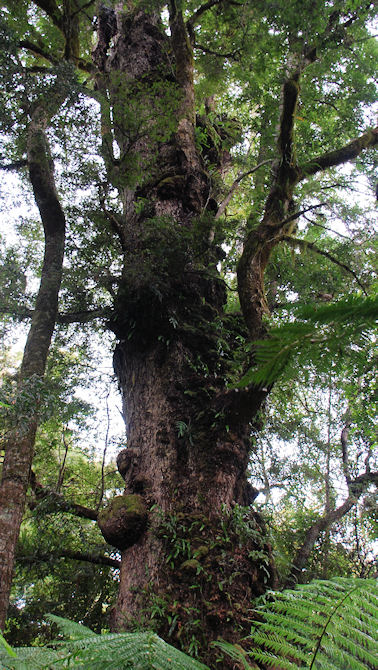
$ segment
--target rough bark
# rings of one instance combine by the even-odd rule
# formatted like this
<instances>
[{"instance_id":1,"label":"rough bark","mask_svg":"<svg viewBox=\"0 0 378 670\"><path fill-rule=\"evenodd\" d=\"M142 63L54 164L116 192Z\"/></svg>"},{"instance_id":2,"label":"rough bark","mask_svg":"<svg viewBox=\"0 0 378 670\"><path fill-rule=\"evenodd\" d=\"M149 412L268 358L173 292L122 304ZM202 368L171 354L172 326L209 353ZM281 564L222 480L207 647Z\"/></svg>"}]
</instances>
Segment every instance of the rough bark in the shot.
<instances>
[{"instance_id":1,"label":"rough bark","mask_svg":"<svg viewBox=\"0 0 378 670\"><path fill-rule=\"evenodd\" d=\"M290 55L283 83L276 151L270 189L260 225L250 225L238 269L238 285L243 317L225 314L225 287L217 271L222 239L213 184L195 140L195 124L191 24L185 25L179 0L169 2L170 36L163 30L158 10L102 8L98 22L98 42L92 56L97 69L97 92L101 106L102 152L110 183L118 189L123 205L123 213L104 211L118 237L124 258L123 274L109 326L119 339L114 354L114 367L122 394L128 447L118 455L118 468L125 481L125 492L99 514L100 528L122 552L119 599L113 614L113 627L121 628L134 623L136 617L147 622L159 602L159 615L151 621L169 641L189 649L191 636L203 641L203 649L217 635L233 640L248 628L248 603L274 581L274 570L261 519L251 509L240 511L254 499L245 475L250 457L250 432L268 391L251 387L241 392L226 390L232 363L226 352L220 355L221 339L235 341L236 336L254 340L264 335L263 319L268 310L264 289L264 272L274 246L292 234L296 219L293 201L295 187L305 174L296 162L294 130L301 72L316 59L315 47ZM222 171L222 158L210 161ZM118 144L119 158L113 154L114 140ZM352 155L366 146L362 141ZM196 118L205 127L206 121Z\"/></svg>"},{"instance_id":2,"label":"rough bark","mask_svg":"<svg viewBox=\"0 0 378 670\"><path fill-rule=\"evenodd\" d=\"M65 219L55 188L52 164L45 132L50 116L41 104L34 109L28 132L28 156L29 174L36 202L39 209L43 225L45 238L45 250L40 284L19 374L18 387L20 393L26 388L35 389L35 398L29 409L29 414L25 420L14 428L7 438L0 487L0 629L3 628L9 599L15 551L24 509L34 449L35 436L38 424L39 382L43 377L49 348L56 318L59 288L61 282L65 235Z\"/></svg>"},{"instance_id":3,"label":"rough bark","mask_svg":"<svg viewBox=\"0 0 378 670\"><path fill-rule=\"evenodd\" d=\"M194 139L195 114L191 47L178 2L170 5L171 39L163 31L158 14L137 10L102 14L98 44L94 52L103 107L103 151L109 178L119 191L123 202L123 215L115 220L125 260L122 281L114 306L114 318L108 323L118 339L113 361L122 394L128 447L118 455L117 463L125 482L125 494L114 499L99 515L100 529L122 552L119 599L113 615L113 627L122 628L139 618L155 626L170 641L188 650L192 638L198 640L204 654L209 641L221 634L231 640L247 628L249 602L274 582L271 551L265 537L262 520L251 509L239 510L253 500L246 476L250 447L250 423L256 416L266 394L227 391L226 385L232 359L219 355L220 333L231 341L239 333L247 334L240 318L225 315L226 292L216 267L219 256L219 238L208 240L217 207L211 198L212 184ZM169 128L162 131L156 89L169 107ZM112 131L120 149L119 161L112 158ZM155 603L161 602L161 615L151 619ZM136 206L143 199L143 208Z\"/></svg>"}]
</instances>

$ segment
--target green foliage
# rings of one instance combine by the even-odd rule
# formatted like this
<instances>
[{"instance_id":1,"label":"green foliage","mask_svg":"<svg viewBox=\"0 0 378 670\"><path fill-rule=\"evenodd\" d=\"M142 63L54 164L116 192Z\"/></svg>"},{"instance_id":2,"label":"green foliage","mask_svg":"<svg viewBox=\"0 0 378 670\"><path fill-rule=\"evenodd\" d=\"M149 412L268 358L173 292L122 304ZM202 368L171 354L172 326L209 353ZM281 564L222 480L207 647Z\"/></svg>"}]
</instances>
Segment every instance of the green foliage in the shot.
<instances>
[{"instance_id":1,"label":"green foliage","mask_svg":"<svg viewBox=\"0 0 378 670\"><path fill-rule=\"evenodd\" d=\"M5 641L0 639L6 645L5 650L0 650L0 660L4 669L14 670L55 669L69 667L85 670L104 670L108 669L127 670L208 670L206 666L166 643L153 632L144 632L98 635L83 625L52 615L46 617L56 624L67 641L57 643L57 651L44 648L21 648L16 650L16 657Z\"/></svg>"},{"instance_id":2,"label":"green foliage","mask_svg":"<svg viewBox=\"0 0 378 670\"><path fill-rule=\"evenodd\" d=\"M17 656L13 649L11 647L7 642L4 637L0 634L0 644L3 645L4 648L8 655L14 658L18 657Z\"/></svg>"},{"instance_id":3,"label":"green foliage","mask_svg":"<svg viewBox=\"0 0 378 670\"><path fill-rule=\"evenodd\" d=\"M325 367L331 358L335 364L338 357L352 356L357 359L361 344L371 339L378 313L378 297L363 298L358 295L346 300L342 300L330 305L305 307L296 310L296 321L271 329L269 338L256 342L255 359L258 367L249 369L237 386L242 389L252 383L258 385L274 383L286 370L289 363L295 358L295 363L312 360L320 368L325 356L327 356Z\"/></svg>"},{"instance_id":4,"label":"green foliage","mask_svg":"<svg viewBox=\"0 0 378 670\"><path fill-rule=\"evenodd\" d=\"M240 646L222 642L212 643L219 649L241 664L246 670L257 667L248 661L253 661L284 670L293 670L298 667L313 669L340 670L363 670L374 667L378 648L377 624L378 608L378 588L374 580L335 579L330 581L318 580L296 589L264 596L264 602L254 610L256 618L253 623L251 634L242 642L248 651ZM48 614L46 618L56 624L66 640L57 642L55 650L46 648L20 648L15 651L0 637L4 649L0 651L0 659L5 670L26 670L71 667L91 670L113 668L120 670L165 670L169 668L180 670L206 670L206 666L167 644L153 632L144 632L98 635L83 625Z\"/></svg>"},{"instance_id":5,"label":"green foliage","mask_svg":"<svg viewBox=\"0 0 378 670\"><path fill-rule=\"evenodd\" d=\"M77 72L63 61L64 37L41 5L52 8L72 3L4 0L0 25L1 162L24 160L31 103L51 99L55 90L67 98L53 118L48 132L56 167L57 187L67 216L68 234L64 275L60 299L59 313L84 313L113 304L125 318L123 335L138 345L145 332L169 350L180 338L192 352L192 377L201 380L201 389L190 383L184 393L208 413L207 401L223 387L223 380L234 383L251 363L237 300L232 315L209 316L204 305L189 314L178 280L197 273L207 280L193 285L200 300L214 291L215 268L209 268L209 240L214 233L212 255L228 254L222 266L227 283L234 286L234 274L246 226L252 228L259 221L269 186L271 163L240 183L223 220L215 223L213 211L190 225L173 224L169 217L155 216L149 190L158 189L162 198L182 189L185 175L161 172L159 143L169 145L175 133L180 96L174 77L146 78L131 86L123 74L107 72L108 95L99 92L92 69ZM195 131L213 181L208 203L221 202L237 175L276 155L276 134L283 72L293 53L309 46L317 48L317 58L301 76L301 96L295 119L296 154L300 163L345 144L374 122L367 107L376 99L373 73L377 51L370 34L372 2L362 9L356 0L311 0L202 3L198 0L180 2L187 20L201 8L194 29L195 84L199 115L205 113L205 98L215 96L216 112L208 112ZM292 445L293 435L301 442L299 463L276 453L269 464L273 480L288 488L283 527L276 524L287 552L319 514L324 488L322 430L308 421L291 389L293 377L311 386L314 369L328 374L335 386L343 375L357 380L372 362L371 337L375 301L345 298L351 288L339 268L323 257L291 253L281 247L274 252L268 271L268 295L273 315L290 323L276 327L256 351L257 367L246 374L239 387L282 381L280 401L274 398L276 415L269 425L273 433ZM88 364L86 348L81 349L71 327L59 327L60 341L50 359L46 384L26 386L18 396L10 379L0 397L0 416L6 429L33 409L36 396L40 400L42 421L33 468L39 482L54 489L62 474L61 491L77 502L95 508L101 495L99 466L82 457L74 447L65 459L64 443L73 439L73 422L82 432L83 451L91 441L85 429L92 407L74 397L74 386L83 387L83 378L68 339ZM75 585L71 561L58 559L59 548L99 547L98 532L64 514L54 515L50 499L46 499L23 525L15 594L34 623L39 612L50 608L100 628L114 588L109 572L80 564ZM356 204L357 175L372 177L373 160L364 153L346 175L332 170L305 181L296 191L294 200L299 209L326 197L329 223L342 221L353 243L335 245L335 237L317 234L325 219L310 220L306 239L337 255L367 285L373 259L365 231L369 202ZM218 555L219 590L238 577L225 546L244 540L259 546L250 550L263 569L269 559L259 545L256 529L239 507L230 518L224 518L219 536L196 546L188 540L185 519L166 519L167 565L172 567L200 565L195 585L207 578L205 546ZM6 323L33 309L33 293L41 268L42 233L32 215L19 224L20 242L1 249L0 308L9 313ZM372 441L371 416L361 419L372 381L364 375L365 392L359 398L343 388L354 408L354 452L366 454L365 443ZM117 201L116 186L124 191L139 186L134 198L136 251L128 250L123 261L117 230L125 218L125 192ZM80 22L81 58L90 65L97 3L81 0L73 12ZM183 450L197 447L197 421L184 413L174 426ZM222 188L208 149L232 149L232 165ZM302 309L297 305L313 301L318 290L326 291L340 302L326 307ZM109 107L109 127L104 137L98 104ZM161 9L159 3L136 0L129 6ZM82 326L81 340L93 337L94 330ZM341 19L332 31L326 26L335 13ZM28 40L41 48L36 50L18 47ZM151 146L142 160L137 152L147 143ZM207 356L199 352L206 335ZM42 649L45 666L50 652ZM46 560L49 547L57 553ZM312 495L306 509L305 502L308 490ZM30 567L21 558L35 559ZM33 554L37 546L44 559ZM355 474L360 466L356 455Z\"/></svg>"},{"instance_id":6,"label":"green foliage","mask_svg":"<svg viewBox=\"0 0 378 670\"><path fill-rule=\"evenodd\" d=\"M345 579L319 580L298 588L274 594L273 599L255 610L257 621L253 622L251 634L244 642L249 652L244 651L241 647L219 642L213 643L236 660L242 662L244 668L256 668L247 661L252 660L267 667L294 670L299 667L312 669L337 670L364 670L375 667L378 650L378 631L377 627L378 607L378 587L374 580Z\"/></svg>"}]
</instances>

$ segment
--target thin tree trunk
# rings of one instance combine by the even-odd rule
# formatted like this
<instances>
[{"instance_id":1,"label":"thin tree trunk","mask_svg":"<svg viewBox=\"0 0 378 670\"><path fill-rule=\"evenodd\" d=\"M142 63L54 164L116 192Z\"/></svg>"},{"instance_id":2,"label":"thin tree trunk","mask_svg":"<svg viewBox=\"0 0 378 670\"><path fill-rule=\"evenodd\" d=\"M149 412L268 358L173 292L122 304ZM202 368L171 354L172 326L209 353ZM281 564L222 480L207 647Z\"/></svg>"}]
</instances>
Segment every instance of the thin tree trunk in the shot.
<instances>
[{"instance_id":1,"label":"thin tree trunk","mask_svg":"<svg viewBox=\"0 0 378 670\"><path fill-rule=\"evenodd\" d=\"M357 501L356 497L348 497L342 505L322 517L314 524L309 528L305 535L305 539L296 554L293 561L291 571L285 582L285 588L293 588L298 582L301 583L301 574L307 563L316 542L321 532L328 529L350 511Z\"/></svg>"},{"instance_id":2,"label":"thin tree trunk","mask_svg":"<svg viewBox=\"0 0 378 670\"><path fill-rule=\"evenodd\" d=\"M88 562L94 564L106 566L119 569L121 564L119 560L110 557L102 554L97 553L73 551L62 549L48 553L37 553L30 556L17 555L17 561L20 561L24 565L34 565L38 562L51 561L52 556L58 560L61 558L66 558L77 561Z\"/></svg>"},{"instance_id":3,"label":"thin tree trunk","mask_svg":"<svg viewBox=\"0 0 378 670\"><path fill-rule=\"evenodd\" d=\"M354 480L350 482L348 498L338 507L325 514L309 528L305 535L305 539L295 555L290 572L285 583L285 588L292 588L296 583L301 582L301 574L308 561L310 555L321 532L330 528L334 524L345 516L357 503L362 494L366 491L370 484L378 485L378 472L365 472Z\"/></svg>"},{"instance_id":4,"label":"thin tree trunk","mask_svg":"<svg viewBox=\"0 0 378 670\"><path fill-rule=\"evenodd\" d=\"M331 495L332 491L331 480L331 427L332 423L331 419L332 409L332 393L331 382L329 382L328 392L329 394L328 402L327 423L326 461L325 476L325 503L324 516L328 515L334 507L334 501ZM328 526L324 532L324 540L322 548L323 549L322 570L322 576L325 580L327 573L330 545L330 529Z\"/></svg>"},{"instance_id":5,"label":"thin tree trunk","mask_svg":"<svg viewBox=\"0 0 378 670\"><path fill-rule=\"evenodd\" d=\"M16 546L25 505L26 496L33 456L35 439L38 422L38 412L41 402L39 395L57 314L58 295L61 282L65 235L65 217L59 201L55 186L52 164L45 132L50 117L42 105L35 108L28 130L28 156L29 174L36 202L39 209L44 229L45 241L45 248L41 279L18 380L18 393L27 392L32 394L28 416L12 430L6 441L0 488L0 630L4 625L9 599Z\"/></svg>"}]
</instances>

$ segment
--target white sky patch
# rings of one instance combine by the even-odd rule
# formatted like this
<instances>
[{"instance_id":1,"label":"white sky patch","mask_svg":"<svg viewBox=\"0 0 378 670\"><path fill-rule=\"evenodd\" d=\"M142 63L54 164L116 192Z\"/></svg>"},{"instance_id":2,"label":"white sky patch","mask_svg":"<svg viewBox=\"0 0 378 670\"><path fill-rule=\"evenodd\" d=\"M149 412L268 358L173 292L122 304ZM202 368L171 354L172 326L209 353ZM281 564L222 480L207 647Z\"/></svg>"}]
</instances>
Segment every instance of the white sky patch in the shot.
<instances>
[{"instance_id":1,"label":"white sky patch","mask_svg":"<svg viewBox=\"0 0 378 670\"><path fill-rule=\"evenodd\" d=\"M80 448L87 450L88 454L95 453L95 457L100 461L107 441L106 462L114 461L120 444L124 447L125 439L125 427L121 412L122 402L114 380L110 337L106 338L108 346L102 345L99 336L96 345L96 354L90 364L96 366L94 384L85 388L78 386L75 392L76 397L96 407L96 419L89 430L79 431L72 425L80 440ZM15 172L0 171L0 208L1 212L0 225L0 235L8 246L15 246L25 244L17 228L24 219L33 219L40 223L39 212L32 198L31 191L27 192L24 185ZM24 348L29 330L29 322L25 321L15 325L9 341L9 355L12 362L11 372L17 371L13 365L18 366L21 362ZM31 274L27 277L27 287L29 291L37 292L39 284L39 279ZM98 361L97 365L92 361Z\"/></svg>"}]
</instances>

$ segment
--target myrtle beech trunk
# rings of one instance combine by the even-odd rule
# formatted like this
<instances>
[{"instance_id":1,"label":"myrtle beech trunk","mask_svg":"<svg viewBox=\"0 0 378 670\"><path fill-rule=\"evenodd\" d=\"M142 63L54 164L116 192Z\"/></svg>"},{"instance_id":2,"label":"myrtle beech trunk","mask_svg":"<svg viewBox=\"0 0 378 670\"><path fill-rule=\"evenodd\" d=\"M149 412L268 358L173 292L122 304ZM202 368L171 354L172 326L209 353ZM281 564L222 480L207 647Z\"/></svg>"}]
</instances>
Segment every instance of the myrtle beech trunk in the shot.
<instances>
[{"instance_id":1,"label":"myrtle beech trunk","mask_svg":"<svg viewBox=\"0 0 378 670\"><path fill-rule=\"evenodd\" d=\"M45 132L52 112L46 110L42 104L34 108L28 131L28 160L29 174L36 202L39 209L44 229L45 241L45 248L41 279L18 379L18 393L24 393L27 404L27 415L9 434L4 445L5 452L0 485L0 630L4 625L9 599L16 546L25 505L26 496L33 456L40 400L41 385L57 314L58 296L61 281L65 236L65 217L59 201L55 187L52 164Z\"/></svg>"},{"instance_id":2,"label":"myrtle beech trunk","mask_svg":"<svg viewBox=\"0 0 378 670\"><path fill-rule=\"evenodd\" d=\"M119 192L122 209L111 210L111 201L102 203L105 219L117 235L123 259L123 270L110 327L117 337L113 364L122 394L128 446L117 456L118 468L125 481L125 491L99 513L98 522L105 538L122 552L119 599L113 613L113 626L118 629L143 622L155 626L166 639L192 652L197 651L213 665L215 652L208 651L211 638L240 639L250 626L250 608L254 598L274 583L274 566L261 519L250 506L254 495L245 475L251 455L251 426L259 426L261 408L269 389L250 386L238 392L231 386L244 371L233 356L238 342L244 353L244 366L250 366L246 344L264 336L263 317L269 312L262 279L273 247L292 236L297 216L293 198L297 183L317 172L352 159L377 141L377 133L371 131L338 150L298 165L295 156L294 127L302 71L317 58L316 47L294 44L283 78L275 160L271 169L271 184L261 221L248 221L244 248L237 268L241 313L227 313L225 285L217 269L222 253L223 233L214 168L223 176L230 158L231 139L220 124L216 135L225 142L212 143L210 131L202 147L195 138L195 124L200 128L199 138L216 120L215 109L210 118L196 117L193 80L192 25L185 24L179 0L169 1L170 31L165 30L160 20L164 3L116 5L114 10L101 6L98 17L98 41L92 56L96 72L96 96L101 108L101 149L110 185Z\"/></svg>"},{"instance_id":3,"label":"myrtle beech trunk","mask_svg":"<svg viewBox=\"0 0 378 670\"><path fill-rule=\"evenodd\" d=\"M272 559L260 517L248 506L253 497L246 476L251 444L249 431L265 396L262 391L252 394L226 390L234 362L228 352L236 339L248 336L240 316L227 315L225 286L216 267L222 253L220 235L213 226L216 211L214 186L206 170L203 155L196 144L192 55L191 47L181 13L173 2L170 8L170 37L162 27L159 12L103 10L99 20L99 37L93 60L100 72L97 83L102 109L102 147L110 181L117 187L123 203L123 214L106 213L118 234L124 257L123 275L115 305L115 317L109 325L119 340L114 353L114 366L122 395L128 447L117 456L118 468L125 481L125 494L114 499L99 515L99 525L106 539L122 551L119 599L113 614L113 626L118 629L143 621L156 627L161 635L187 650L204 652L210 640L220 636L236 640L248 627L248 614L253 598L273 583ZM219 170L226 159L226 151L218 153ZM120 157L112 156L113 140L118 144ZM109 125L112 117L114 136Z\"/></svg>"}]
</instances>

